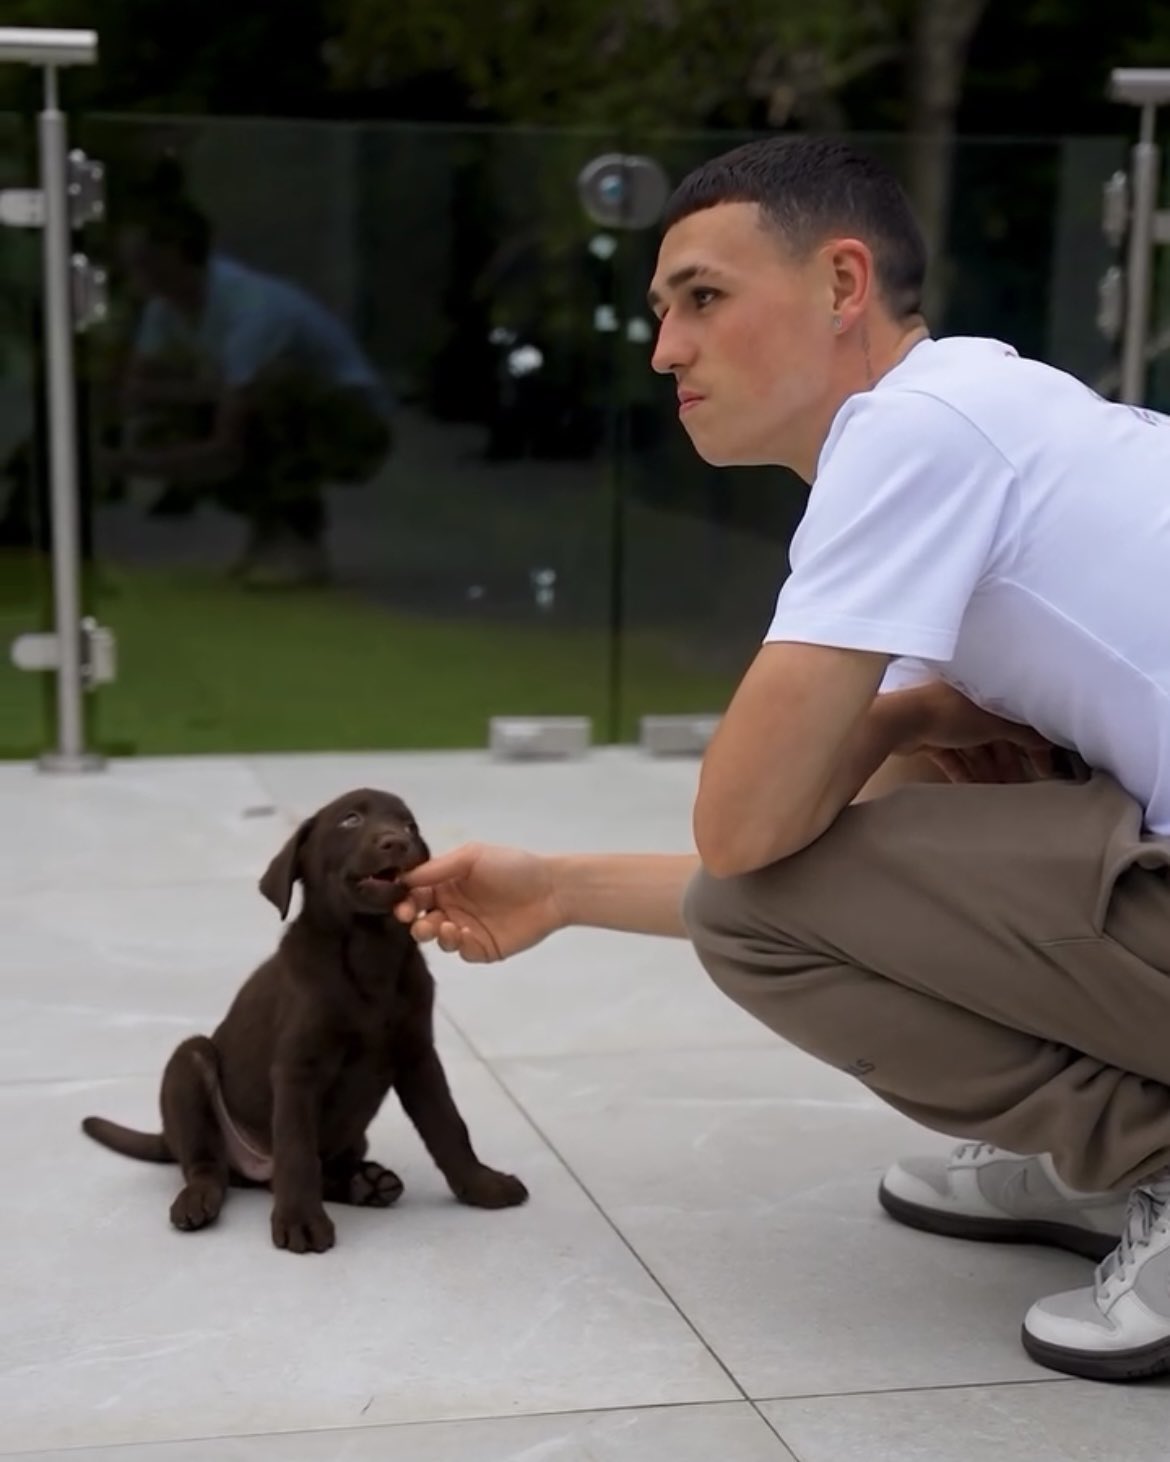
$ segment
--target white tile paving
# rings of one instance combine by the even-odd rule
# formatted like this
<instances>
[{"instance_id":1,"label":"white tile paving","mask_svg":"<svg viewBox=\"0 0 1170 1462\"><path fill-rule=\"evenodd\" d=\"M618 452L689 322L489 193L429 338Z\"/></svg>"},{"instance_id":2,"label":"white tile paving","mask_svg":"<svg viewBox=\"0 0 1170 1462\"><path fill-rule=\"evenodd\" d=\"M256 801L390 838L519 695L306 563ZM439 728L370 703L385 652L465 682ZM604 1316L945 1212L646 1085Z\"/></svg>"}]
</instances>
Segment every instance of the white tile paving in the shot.
<instances>
[{"instance_id":1,"label":"white tile paving","mask_svg":"<svg viewBox=\"0 0 1170 1462\"><path fill-rule=\"evenodd\" d=\"M140 760L85 778L46 777L23 765L0 766L0 1238L0 1455L145 1462L318 1462L400 1457L415 1462L736 1458L736 1462L967 1462L1164 1457L1170 1389L1079 1386L1032 1366L1018 1346L1018 1323L1032 1297L1079 1281L1088 1268L1067 1255L946 1243L902 1230L878 1213L872 1192L882 1166L904 1149L947 1146L876 1103L856 1085L775 1041L712 990L686 945L577 930L491 971L434 957L444 1015L439 1040L455 1090L484 1159L522 1174L533 1193L525 1209L490 1215L455 1206L393 1100L375 1123L376 1154L402 1172L408 1192L390 1213L336 1210L340 1243L329 1255L298 1259L270 1247L266 1195L234 1193L216 1230L181 1236L166 1223L174 1170L137 1165L88 1143L77 1127L86 1111L153 1124L160 1068L177 1039L215 1023L240 980L277 938L279 921L255 889L261 871L297 819L350 786L385 785L412 801L436 850L472 836L549 849L685 849L696 766L605 750L579 763L526 768L495 765L480 753Z\"/></svg>"},{"instance_id":2,"label":"white tile paving","mask_svg":"<svg viewBox=\"0 0 1170 1462\"><path fill-rule=\"evenodd\" d=\"M216 1462L709 1462L720 1456L732 1462L793 1462L793 1455L753 1408L744 1402L635 1410L522 1416L451 1423L408 1424L398 1427L357 1427L346 1430L228 1438L206 1441L16 1454L16 1461L57 1462L207 1462L210 1457Z\"/></svg>"},{"instance_id":3,"label":"white tile paving","mask_svg":"<svg viewBox=\"0 0 1170 1462\"><path fill-rule=\"evenodd\" d=\"M905 1150L944 1151L950 1144L933 1134L924 1135L844 1076L775 1041L768 1049L652 1050L499 1065L506 1085L752 1398L1027 1379L1049 1374L1033 1364L1016 1342L1022 1311L1034 1298L1085 1282L1090 1267L1071 1255L957 1244L911 1232L889 1221L875 1203L875 1190L883 1168Z\"/></svg>"},{"instance_id":4,"label":"white tile paving","mask_svg":"<svg viewBox=\"0 0 1170 1462\"><path fill-rule=\"evenodd\" d=\"M1170 1434L1170 1396L1164 1386L1124 1388L1124 1405L1116 1392L1088 1383L1061 1381L1051 1384L987 1387L765 1403L760 1410L786 1437L802 1462L981 1462L1165 1462Z\"/></svg>"}]
</instances>

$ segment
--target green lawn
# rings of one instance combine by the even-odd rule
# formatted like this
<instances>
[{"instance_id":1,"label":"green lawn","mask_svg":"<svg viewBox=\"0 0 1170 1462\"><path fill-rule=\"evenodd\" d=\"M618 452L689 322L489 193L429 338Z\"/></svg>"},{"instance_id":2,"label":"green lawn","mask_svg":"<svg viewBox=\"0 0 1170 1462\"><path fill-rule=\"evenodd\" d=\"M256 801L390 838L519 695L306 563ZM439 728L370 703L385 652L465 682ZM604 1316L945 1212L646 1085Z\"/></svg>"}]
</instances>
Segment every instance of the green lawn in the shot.
<instances>
[{"instance_id":1,"label":"green lawn","mask_svg":"<svg viewBox=\"0 0 1170 1462\"><path fill-rule=\"evenodd\" d=\"M159 572L102 565L91 601L99 618L117 632L119 679L92 696L91 739L109 754L178 754L339 749L484 746L492 714L585 714L593 717L595 739L606 740L610 721L610 648L607 633L548 625L511 625L453 621L395 612L338 592L310 591L266 595L248 592L211 574L190 572L165 577ZM47 575L42 563L24 554L0 554L0 757L29 757L50 740L45 677L14 671L6 647L16 633L41 627ZM674 647L647 635L624 640L621 738L634 739L640 714L720 710L734 688L729 676L683 665Z\"/></svg>"}]
</instances>

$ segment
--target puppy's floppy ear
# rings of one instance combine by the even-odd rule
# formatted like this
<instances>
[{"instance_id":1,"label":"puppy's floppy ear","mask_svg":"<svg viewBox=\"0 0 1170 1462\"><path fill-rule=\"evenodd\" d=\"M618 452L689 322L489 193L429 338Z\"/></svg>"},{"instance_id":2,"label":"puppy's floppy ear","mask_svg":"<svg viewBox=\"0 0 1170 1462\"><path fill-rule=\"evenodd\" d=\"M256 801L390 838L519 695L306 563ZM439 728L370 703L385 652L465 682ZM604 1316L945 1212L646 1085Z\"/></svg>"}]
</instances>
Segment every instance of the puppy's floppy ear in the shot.
<instances>
[{"instance_id":1,"label":"puppy's floppy ear","mask_svg":"<svg viewBox=\"0 0 1170 1462\"><path fill-rule=\"evenodd\" d=\"M283 921L287 916L294 884L300 876L300 860L303 847L315 823L315 818L311 817L303 822L273 859L260 880L259 890L278 910Z\"/></svg>"}]
</instances>

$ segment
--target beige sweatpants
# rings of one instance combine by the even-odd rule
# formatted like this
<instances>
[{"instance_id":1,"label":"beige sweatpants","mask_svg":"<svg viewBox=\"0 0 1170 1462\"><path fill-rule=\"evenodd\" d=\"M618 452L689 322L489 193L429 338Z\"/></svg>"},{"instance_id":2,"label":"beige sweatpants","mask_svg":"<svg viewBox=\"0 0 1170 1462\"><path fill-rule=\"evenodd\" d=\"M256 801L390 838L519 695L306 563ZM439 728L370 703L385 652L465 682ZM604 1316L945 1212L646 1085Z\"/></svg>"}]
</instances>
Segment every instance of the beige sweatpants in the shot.
<instances>
[{"instance_id":1,"label":"beige sweatpants","mask_svg":"<svg viewBox=\"0 0 1170 1462\"><path fill-rule=\"evenodd\" d=\"M1170 1164L1170 841L1143 834L1140 807L1112 778L1097 772L1086 781L910 786L847 808L821 838L797 855L751 874L720 880L700 871L687 890L683 913L699 958L719 989L785 1040L861 1080L878 1097L927 1128L1025 1153L1048 1152L1065 1181L1086 1192L1122 1188Z\"/></svg>"}]
</instances>

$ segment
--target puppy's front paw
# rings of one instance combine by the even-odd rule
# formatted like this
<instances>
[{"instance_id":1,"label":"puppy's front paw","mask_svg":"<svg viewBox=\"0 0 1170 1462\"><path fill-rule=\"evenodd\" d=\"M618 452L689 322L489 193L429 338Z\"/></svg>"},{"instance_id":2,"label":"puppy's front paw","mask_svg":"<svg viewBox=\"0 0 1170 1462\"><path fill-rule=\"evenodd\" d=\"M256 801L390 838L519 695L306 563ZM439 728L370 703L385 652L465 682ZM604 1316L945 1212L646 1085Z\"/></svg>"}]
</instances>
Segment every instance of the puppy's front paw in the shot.
<instances>
[{"instance_id":1,"label":"puppy's front paw","mask_svg":"<svg viewBox=\"0 0 1170 1462\"><path fill-rule=\"evenodd\" d=\"M461 1201L472 1206L490 1209L499 1209L523 1204L529 1196L527 1188L517 1177L497 1171L482 1165L459 1182L455 1188L456 1197Z\"/></svg>"},{"instance_id":2,"label":"puppy's front paw","mask_svg":"<svg viewBox=\"0 0 1170 1462\"><path fill-rule=\"evenodd\" d=\"M323 1252L333 1247L335 1240L334 1224L322 1207L314 1210L287 1209L277 1205L272 1212L272 1237L276 1247L300 1254L311 1252Z\"/></svg>"},{"instance_id":3,"label":"puppy's front paw","mask_svg":"<svg viewBox=\"0 0 1170 1462\"><path fill-rule=\"evenodd\" d=\"M170 1208L171 1223L177 1228L184 1231L194 1231L210 1225L218 1218L225 1198L225 1187L216 1180L197 1180L182 1189Z\"/></svg>"}]
</instances>

